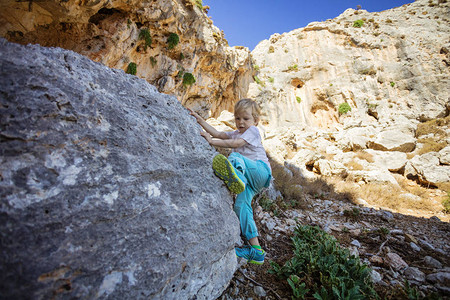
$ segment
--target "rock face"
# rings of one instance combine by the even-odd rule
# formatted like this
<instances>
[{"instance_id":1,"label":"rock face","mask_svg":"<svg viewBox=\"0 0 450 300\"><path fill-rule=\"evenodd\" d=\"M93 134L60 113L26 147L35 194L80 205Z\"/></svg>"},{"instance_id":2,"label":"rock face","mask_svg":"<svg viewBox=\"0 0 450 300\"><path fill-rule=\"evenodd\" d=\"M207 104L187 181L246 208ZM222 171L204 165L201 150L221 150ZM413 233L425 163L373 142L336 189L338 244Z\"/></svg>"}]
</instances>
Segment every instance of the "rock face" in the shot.
<instances>
[{"instance_id":1,"label":"rock face","mask_svg":"<svg viewBox=\"0 0 450 300\"><path fill-rule=\"evenodd\" d=\"M266 113L266 121L273 127L304 124L326 128L336 128L343 122L338 110L340 104L348 103L352 109L350 115L366 124L375 124L388 128L402 121L402 117L412 120L407 122L424 121L446 116L449 100L449 46L450 22L449 18L450 4L447 0L432 4L427 0L419 0L394 9L373 13L362 10L349 9L336 18L322 22L314 22L305 27L281 34L273 34L269 40L261 41L251 53L258 68L258 80L250 85L248 96L258 99ZM410 140L406 146L400 146L406 150L411 149L412 145ZM363 23L361 27L354 23L358 20ZM400 152L399 145L391 145Z\"/></svg>"},{"instance_id":2,"label":"rock face","mask_svg":"<svg viewBox=\"0 0 450 300\"><path fill-rule=\"evenodd\" d=\"M181 101L205 116L211 115L217 117L223 109L231 110L236 100L246 94L252 77L252 69L249 49L242 47L229 47L224 35L211 21L201 7L193 0L173 0L142 1L138 0L62 1L57 3L52 1L18 2L14 0L8 0L0 2L0 36L21 44L34 43L49 47L59 47L72 50L110 67L125 70L132 61L137 67L137 76L146 80L157 87L160 92L174 95ZM183 85L183 76L186 72L193 74L196 80L195 84L188 86ZM169 46L168 39L171 34L177 34L180 42L173 47ZM148 33L147 44L145 38L146 30Z\"/></svg>"},{"instance_id":3,"label":"rock face","mask_svg":"<svg viewBox=\"0 0 450 300\"><path fill-rule=\"evenodd\" d=\"M227 190L213 174L210 164L214 151L197 133L200 129L175 97L160 94L144 80L101 65L71 51L34 45L23 46L9 43L2 39L0 43L1 178L0 229L1 238L0 293L4 299L96 298L103 299L191 299L214 299L224 290L236 269L234 244L239 237L238 220L231 208L232 198Z\"/></svg>"}]
</instances>

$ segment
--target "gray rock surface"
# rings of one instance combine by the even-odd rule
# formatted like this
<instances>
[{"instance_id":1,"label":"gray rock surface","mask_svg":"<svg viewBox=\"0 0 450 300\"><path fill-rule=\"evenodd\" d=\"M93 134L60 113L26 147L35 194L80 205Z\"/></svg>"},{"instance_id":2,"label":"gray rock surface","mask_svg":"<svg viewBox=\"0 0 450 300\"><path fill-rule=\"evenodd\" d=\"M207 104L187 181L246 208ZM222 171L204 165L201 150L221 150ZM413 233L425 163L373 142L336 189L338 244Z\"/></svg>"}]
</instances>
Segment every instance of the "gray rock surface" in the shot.
<instances>
[{"instance_id":1,"label":"gray rock surface","mask_svg":"<svg viewBox=\"0 0 450 300\"><path fill-rule=\"evenodd\" d=\"M55 48L43 48L37 45L20 46L0 39L0 175L0 283L1 298L14 299L190 299L214 299L224 290L236 269L234 244L239 238L238 220L231 208L232 198L219 179L215 177L210 165L215 152L198 134L199 129L195 121L174 97L157 93L155 88L143 80L119 70L110 69L73 52Z\"/></svg>"}]
</instances>

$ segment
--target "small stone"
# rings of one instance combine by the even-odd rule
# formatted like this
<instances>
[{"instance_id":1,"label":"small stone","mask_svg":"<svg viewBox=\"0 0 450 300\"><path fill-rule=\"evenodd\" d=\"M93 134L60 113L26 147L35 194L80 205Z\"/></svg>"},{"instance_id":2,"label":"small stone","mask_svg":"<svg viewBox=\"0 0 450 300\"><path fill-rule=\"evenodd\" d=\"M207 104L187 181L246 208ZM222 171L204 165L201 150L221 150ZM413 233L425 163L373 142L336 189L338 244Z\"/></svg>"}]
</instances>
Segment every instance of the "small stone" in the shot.
<instances>
[{"instance_id":1,"label":"small stone","mask_svg":"<svg viewBox=\"0 0 450 300\"><path fill-rule=\"evenodd\" d=\"M436 216L433 216L429 219L433 221L439 222L442 221Z\"/></svg>"},{"instance_id":2,"label":"small stone","mask_svg":"<svg viewBox=\"0 0 450 300\"><path fill-rule=\"evenodd\" d=\"M408 267L408 264L397 254L392 252L386 254L386 260L385 262L389 264L392 268L396 270L400 270L404 269Z\"/></svg>"},{"instance_id":3,"label":"small stone","mask_svg":"<svg viewBox=\"0 0 450 300\"><path fill-rule=\"evenodd\" d=\"M370 258L369 260L372 264L377 265L383 265L384 260L383 259L382 257L375 255L371 257Z\"/></svg>"},{"instance_id":4,"label":"small stone","mask_svg":"<svg viewBox=\"0 0 450 300\"><path fill-rule=\"evenodd\" d=\"M375 284L381 281L382 279L382 275L376 271L374 270L372 270L371 273L371 278L374 284L375 282Z\"/></svg>"},{"instance_id":5,"label":"small stone","mask_svg":"<svg viewBox=\"0 0 450 300\"><path fill-rule=\"evenodd\" d=\"M342 231L340 227L339 229L339 227L334 225L330 225L329 228L329 229L333 231L340 232Z\"/></svg>"},{"instance_id":6,"label":"small stone","mask_svg":"<svg viewBox=\"0 0 450 300\"><path fill-rule=\"evenodd\" d=\"M403 234L403 230L399 229L394 229L390 230L390 233L393 235L399 235Z\"/></svg>"},{"instance_id":7,"label":"small stone","mask_svg":"<svg viewBox=\"0 0 450 300\"><path fill-rule=\"evenodd\" d=\"M359 229L352 229L354 230L349 230L349 233L353 236L360 236L361 232L361 230Z\"/></svg>"},{"instance_id":8,"label":"small stone","mask_svg":"<svg viewBox=\"0 0 450 300\"><path fill-rule=\"evenodd\" d=\"M272 236L268 235L266 235L266 240L269 242L273 240Z\"/></svg>"},{"instance_id":9,"label":"small stone","mask_svg":"<svg viewBox=\"0 0 450 300\"><path fill-rule=\"evenodd\" d=\"M276 223L272 220L267 220L265 223L266 226L269 231L273 231L274 227L275 229Z\"/></svg>"},{"instance_id":10,"label":"small stone","mask_svg":"<svg viewBox=\"0 0 450 300\"><path fill-rule=\"evenodd\" d=\"M364 206L368 206L369 205L366 200L365 200L361 198L357 198L356 201L356 203Z\"/></svg>"},{"instance_id":11,"label":"small stone","mask_svg":"<svg viewBox=\"0 0 450 300\"><path fill-rule=\"evenodd\" d=\"M442 268L442 264L437 260L430 256L426 256L425 258L424 256L424 263L429 267L436 269L440 269Z\"/></svg>"},{"instance_id":12,"label":"small stone","mask_svg":"<svg viewBox=\"0 0 450 300\"><path fill-rule=\"evenodd\" d=\"M356 246L358 248L362 247L361 246L360 242L357 240L353 240L351 243L351 245Z\"/></svg>"},{"instance_id":13,"label":"small stone","mask_svg":"<svg viewBox=\"0 0 450 300\"><path fill-rule=\"evenodd\" d=\"M386 221L389 221L394 219L394 215L391 212L387 211L381 211L381 218Z\"/></svg>"},{"instance_id":14,"label":"small stone","mask_svg":"<svg viewBox=\"0 0 450 300\"><path fill-rule=\"evenodd\" d=\"M421 248L416 244L412 242L410 242L410 246L414 251L419 252L421 251Z\"/></svg>"},{"instance_id":15,"label":"small stone","mask_svg":"<svg viewBox=\"0 0 450 300\"><path fill-rule=\"evenodd\" d=\"M425 274L417 268L415 267L408 267L405 271L404 273L406 277L410 280L413 280L419 282L424 282L425 280Z\"/></svg>"},{"instance_id":16,"label":"small stone","mask_svg":"<svg viewBox=\"0 0 450 300\"><path fill-rule=\"evenodd\" d=\"M434 252L435 248L432 244L431 244L428 242L424 240L420 239L419 242L421 246L430 250L433 250Z\"/></svg>"},{"instance_id":17,"label":"small stone","mask_svg":"<svg viewBox=\"0 0 450 300\"><path fill-rule=\"evenodd\" d=\"M353 246L352 245L349 249L351 255L356 256L354 257L359 257L359 252L357 247Z\"/></svg>"},{"instance_id":18,"label":"small stone","mask_svg":"<svg viewBox=\"0 0 450 300\"><path fill-rule=\"evenodd\" d=\"M406 241L416 243L414 244L418 244L417 238L416 240L412 235L406 233L404 236L405 236Z\"/></svg>"},{"instance_id":19,"label":"small stone","mask_svg":"<svg viewBox=\"0 0 450 300\"><path fill-rule=\"evenodd\" d=\"M253 288L255 294L260 297L266 297L266 291L260 286L255 286L254 289Z\"/></svg>"},{"instance_id":20,"label":"small stone","mask_svg":"<svg viewBox=\"0 0 450 300\"><path fill-rule=\"evenodd\" d=\"M429 281L433 283L441 283L445 285L450 285L450 273L448 272L440 272L436 273L430 274L426 276L427 281Z\"/></svg>"}]
</instances>

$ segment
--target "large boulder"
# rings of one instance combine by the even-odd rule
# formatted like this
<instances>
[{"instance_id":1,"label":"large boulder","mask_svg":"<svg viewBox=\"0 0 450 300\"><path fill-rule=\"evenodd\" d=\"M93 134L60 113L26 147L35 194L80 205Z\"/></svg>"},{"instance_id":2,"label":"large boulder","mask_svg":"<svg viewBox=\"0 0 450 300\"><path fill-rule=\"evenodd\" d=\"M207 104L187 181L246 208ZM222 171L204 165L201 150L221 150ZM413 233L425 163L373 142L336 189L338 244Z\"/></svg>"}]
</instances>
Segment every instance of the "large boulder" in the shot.
<instances>
[{"instance_id":1,"label":"large boulder","mask_svg":"<svg viewBox=\"0 0 450 300\"><path fill-rule=\"evenodd\" d=\"M414 150L416 145L416 140L411 133L400 129L394 128L392 129L388 129L379 133L376 139L368 142L368 147L375 150L387 151L391 151L410 152Z\"/></svg>"},{"instance_id":2,"label":"large boulder","mask_svg":"<svg viewBox=\"0 0 450 300\"><path fill-rule=\"evenodd\" d=\"M0 293L2 299L107 299L215 299L225 289L236 268L234 244L239 238L238 220L231 208L232 198L219 179L214 176L210 164L215 152L198 134L199 128L195 121L174 97L160 94L144 80L104 66L75 53L57 48L43 48L37 45L19 46L0 39L0 124L1 128L0 187Z\"/></svg>"},{"instance_id":3,"label":"large boulder","mask_svg":"<svg viewBox=\"0 0 450 300\"><path fill-rule=\"evenodd\" d=\"M412 179L417 179L421 183L427 185L436 186L440 184L450 182L450 165L440 165L440 154L437 152L431 152L420 155L416 155L410 160L408 162L405 167L405 176Z\"/></svg>"},{"instance_id":4,"label":"large boulder","mask_svg":"<svg viewBox=\"0 0 450 300\"><path fill-rule=\"evenodd\" d=\"M379 167L387 169L392 172L397 172L403 169L407 162L407 157L406 153L397 151L380 151L369 149L365 150L365 152L371 155L373 159L373 163Z\"/></svg>"}]
</instances>

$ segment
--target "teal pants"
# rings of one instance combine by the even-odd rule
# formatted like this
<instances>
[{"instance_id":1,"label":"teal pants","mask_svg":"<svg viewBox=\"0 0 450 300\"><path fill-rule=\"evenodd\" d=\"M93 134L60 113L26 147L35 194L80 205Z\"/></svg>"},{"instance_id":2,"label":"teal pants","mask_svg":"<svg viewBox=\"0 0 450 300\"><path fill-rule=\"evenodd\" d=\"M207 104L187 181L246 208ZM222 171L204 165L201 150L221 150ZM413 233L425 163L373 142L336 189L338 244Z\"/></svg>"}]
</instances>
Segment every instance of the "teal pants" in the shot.
<instances>
[{"instance_id":1,"label":"teal pants","mask_svg":"<svg viewBox=\"0 0 450 300\"><path fill-rule=\"evenodd\" d=\"M234 206L234 210L238 217L239 218L241 230L244 237L248 240L258 236L258 232L256 226L253 216L253 212L251 204L253 197L265 187L270 186L271 174L271 170L267 164L260 160L254 161L238 153L234 152L229 155L228 159L235 169L236 173L245 184L245 189L242 193L238 194Z\"/></svg>"}]
</instances>

